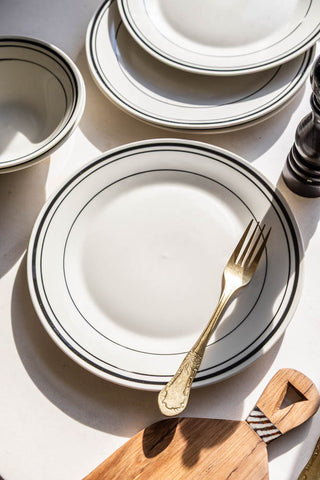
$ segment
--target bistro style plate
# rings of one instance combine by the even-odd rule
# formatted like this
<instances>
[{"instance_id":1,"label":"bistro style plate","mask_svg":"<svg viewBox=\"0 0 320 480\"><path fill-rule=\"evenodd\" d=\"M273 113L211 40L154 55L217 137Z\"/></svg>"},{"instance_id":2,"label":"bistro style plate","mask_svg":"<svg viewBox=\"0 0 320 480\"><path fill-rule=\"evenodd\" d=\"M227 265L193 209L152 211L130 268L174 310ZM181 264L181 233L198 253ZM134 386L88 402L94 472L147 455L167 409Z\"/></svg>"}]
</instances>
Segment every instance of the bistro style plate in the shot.
<instances>
[{"instance_id":1,"label":"bistro style plate","mask_svg":"<svg viewBox=\"0 0 320 480\"><path fill-rule=\"evenodd\" d=\"M148 54L132 39L121 21L116 2L107 0L95 14L88 28L86 47L89 66L94 79L104 94L108 96L114 103L127 112L149 123L165 127L208 132L234 129L243 126L247 126L268 116L287 103L302 85L306 79L314 56L314 49L281 66L263 72L235 77L213 77L181 71L164 64Z\"/></svg>"},{"instance_id":2,"label":"bistro style plate","mask_svg":"<svg viewBox=\"0 0 320 480\"><path fill-rule=\"evenodd\" d=\"M271 0L257 4L256 0L202 0L198 2L194 0L117 0L121 16L131 35L145 49L160 60L181 69L201 73L219 75L236 75L265 69L283 63L305 51L316 42L320 35L320 0Z\"/></svg>"},{"instance_id":3,"label":"bistro style plate","mask_svg":"<svg viewBox=\"0 0 320 480\"><path fill-rule=\"evenodd\" d=\"M272 230L265 253L254 278L227 310L208 347L194 386L200 386L221 380L240 371L271 347L283 332L295 310L300 290L302 250L299 232L288 205L270 183L245 161L227 151L199 142L163 139L134 143L109 151L73 175L44 206L34 227L28 251L28 281L33 302L42 323L59 346L78 363L93 373L120 384L140 389L159 390L171 377L207 322L218 300L224 266L250 219L266 223Z\"/></svg>"}]
</instances>

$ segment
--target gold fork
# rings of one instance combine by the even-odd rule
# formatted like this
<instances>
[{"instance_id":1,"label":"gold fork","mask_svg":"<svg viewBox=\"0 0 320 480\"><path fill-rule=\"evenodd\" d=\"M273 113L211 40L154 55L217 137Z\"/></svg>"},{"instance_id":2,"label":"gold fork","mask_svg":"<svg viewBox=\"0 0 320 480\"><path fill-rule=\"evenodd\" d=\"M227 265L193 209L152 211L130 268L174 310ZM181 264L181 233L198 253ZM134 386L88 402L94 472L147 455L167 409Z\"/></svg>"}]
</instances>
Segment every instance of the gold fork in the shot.
<instances>
[{"instance_id":1,"label":"gold fork","mask_svg":"<svg viewBox=\"0 0 320 480\"><path fill-rule=\"evenodd\" d=\"M260 259L267 242L271 228L263 238L264 224L261 229L258 222L250 236L249 234L253 221L251 220L230 258L223 272L222 289L218 303L206 327L194 345L185 357L176 373L173 377L163 388L159 393L158 398L158 402L160 410L165 416L173 416L179 414L186 408L190 393L191 386L202 361L205 350L211 335L218 322L224 309L231 298L238 290L248 284L252 278L257 268Z\"/></svg>"}]
</instances>

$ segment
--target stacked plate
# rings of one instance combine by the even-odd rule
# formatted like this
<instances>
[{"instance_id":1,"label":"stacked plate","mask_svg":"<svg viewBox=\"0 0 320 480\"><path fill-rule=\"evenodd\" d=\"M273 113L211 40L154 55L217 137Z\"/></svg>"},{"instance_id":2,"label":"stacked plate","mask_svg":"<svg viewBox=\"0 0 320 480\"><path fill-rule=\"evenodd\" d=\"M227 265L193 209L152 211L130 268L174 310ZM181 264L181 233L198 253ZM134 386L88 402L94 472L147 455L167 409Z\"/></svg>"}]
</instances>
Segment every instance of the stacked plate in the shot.
<instances>
[{"instance_id":1,"label":"stacked plate","mask_svg":"<svg viewBox=\"0 0 320 480\"><path fill-rule=\"evenodd\" d=\"M171 129L201 132L210 132L227 130L248 126L270 116L286 104L304 83L314 56L315 44L320 35L320 0L285 0L280 4L274 0L261 3L258 10L253 0L202 0L200 4L191 0L148 0L106 0L95 14L88 28L86 46L88 61L93 77L103 93L124 110L146 122Z\"/></svg>"}]
</instances>

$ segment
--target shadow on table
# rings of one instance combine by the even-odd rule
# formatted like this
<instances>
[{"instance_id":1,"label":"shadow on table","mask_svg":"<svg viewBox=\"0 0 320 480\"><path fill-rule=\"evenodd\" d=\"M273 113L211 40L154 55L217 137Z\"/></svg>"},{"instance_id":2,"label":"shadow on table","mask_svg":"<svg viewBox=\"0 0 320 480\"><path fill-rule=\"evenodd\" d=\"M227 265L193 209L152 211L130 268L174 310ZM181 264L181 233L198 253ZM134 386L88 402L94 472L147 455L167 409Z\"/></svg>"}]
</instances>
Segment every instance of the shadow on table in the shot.
<instances>
[{"instance_id":1,"label":"shadow on table","mask_svg":"<svg viewBox=\"0 0 320 480\"><path fill-rule=\"evenodd\" d=\"M280 175L277 184L277 188L283 195L287 201L297 221L301 234L306 255L311 240L317 228L320 218L320 198L309 198L300 196L292 192L287 186ZM300 444L300 448L295 463L292 467L292 478L297 478L312 454L313 448L316 444L318 437L314 439L314 446L309 450L305 448L306 440L310 434L312 423L320 423L316 415L312 420L305 423L277 440L275 444L271 443L268 449L269 459L271 460ZM320 431L318 426L314 431ZM316 264L314 268L319 268Z\"/></svg>"},{"instance_id":2,"label":"shadow on table","mask_svg":"<svg viewBox=\"0 0 320 480\"><path fill-rule=\"evenodd\" d=\"M102 152L114 147L131 142L154 138L185 138L210 143L234 152L251 162L257 159L270 148L271 148L284 131L290 120L291 115L295 112L303 98L305 87L302 87L286 106L269 118L256 125L231 132L208 134L185 133L161 128L144 123L123 111L106 98L94 82L88 67L85 51L83 48L77 58L77 64L85 80L87 93L87 99L85 111L79 126L86 138ZM248 146L248 136L251 140Z\"/></svg>"},{"instance_id":3,"label":"shadow on table","mask_svg":"<svg viewBox=\"0 0 320 480\"><path fill-rule=\"evenodd\" d=\"M312 238L317 228L320 218L320 198L309 198L300 196L292 192L286 185L282 177L279 177L277 184L277 188L284 196L291 208L297 221L303 240L305 249L307 249L310 241Z\"/></svg>"},{"instance_id":4,"label":"shadow on table","mask_svg":"<svg viewBox=\"0 0 320 480\"><path fill-rule=\"evenodd\" d=\"M12 296L12 326L16 346L22 362L31 379L40 391L55 405L72 418L95 429L122 436L131 436L147 426L163 418L158 410L156 393L130 389L112 383L99 378L79 366L59 349L44 330L33 308L29 294L26 276L26 258L24 257L17 273ZM241 419L243 415L242 401L256 386L270 369L280 347L281 339L272 349L250 367L234 377L217 384L194 390L185 416L199 416L199 411L208 410L212 418L220 418L224 415L232 419ZM229 402L226 406L227 394Z\"/></svg>"},{"instance_id":5,"label":"shadow on table","mask_svg":"<svg viewBox=\"0 0 320 480\"><path fill-rule=\"evenodd\" d=\"M1 254L0 271L0 278L5 275L21 256L26 249L34 222L45 200L45 187L49 166L49 158L45 161L15 172L0 174L0 250Z\"/></svg>"}]
</instances>

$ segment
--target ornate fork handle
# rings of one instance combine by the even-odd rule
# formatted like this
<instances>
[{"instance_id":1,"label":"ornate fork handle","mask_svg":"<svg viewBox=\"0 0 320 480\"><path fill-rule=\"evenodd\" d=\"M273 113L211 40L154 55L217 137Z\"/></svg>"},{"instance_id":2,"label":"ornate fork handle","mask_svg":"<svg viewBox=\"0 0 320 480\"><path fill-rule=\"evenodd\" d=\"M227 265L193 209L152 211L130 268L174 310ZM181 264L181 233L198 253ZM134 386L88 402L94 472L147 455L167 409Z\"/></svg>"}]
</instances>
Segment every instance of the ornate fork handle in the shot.
<instances>
[{"instance_id":1,"label":"ornate fork handle","mask_svg":"<svg viewBox=\"0 0 320 480\"><path fill-rule=\"evenodd\" d=\"M233 294L239 289L248 284L251 280L255 272L264 249L271 229L270 228L262 242L264 226L260 230L256 238L256 233L259 228L259 222L255 227L253 232L250 236L249 233L253 220L251 220L226 265L223 274L223 279L222 292L216 308L203 332L183 361L174 377L169 382L160 392L158 396L158 402L160 410L164 415L169 416L177 415L183 411L187 405L191 387L194 378L199 368L207 345L211 335L226 305ZM261 244L258 249L259 242Z\"/></svg>"},{"instance_id":2,"label":"ornate fork handle","mask_svg":"<svg viewBox=\"0 0 320 480\"><path fill-rule=\"evenodd\" d=\"M185 409L188 402L191 386L201 364L205 350L211 335L223 311L229 300L237 288L227 291L224 287L215 310L208 324L194 345L185 357L173 378L167 383L160 392L158 398L158 402L160 410L164 415L169 416L177 415Z\"/></svg>"},{"instance_id":3,"label":"ornate fork handle","mask_svg":"<svg viewBox=\"0 0 320 480\"><path fill-rule=\"evenodd\" d=\"M173 416L179 414L185 409L190 393L191 386L194 378L200 366L202 359L202 357L192 350L190 350L185 357L175 375L161 391L158 397L158 402L160 410L165 416Z\"/></svg>"}]
</instances>

